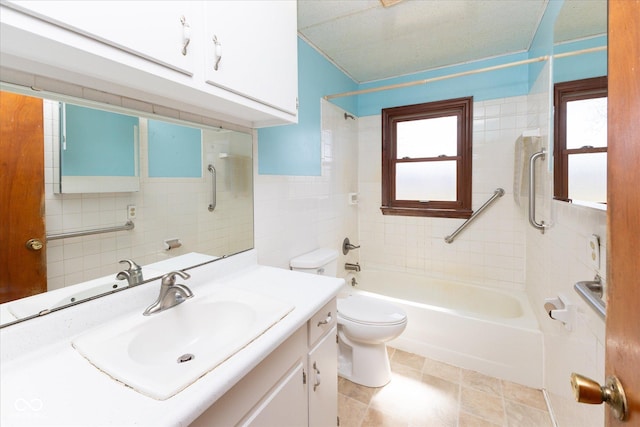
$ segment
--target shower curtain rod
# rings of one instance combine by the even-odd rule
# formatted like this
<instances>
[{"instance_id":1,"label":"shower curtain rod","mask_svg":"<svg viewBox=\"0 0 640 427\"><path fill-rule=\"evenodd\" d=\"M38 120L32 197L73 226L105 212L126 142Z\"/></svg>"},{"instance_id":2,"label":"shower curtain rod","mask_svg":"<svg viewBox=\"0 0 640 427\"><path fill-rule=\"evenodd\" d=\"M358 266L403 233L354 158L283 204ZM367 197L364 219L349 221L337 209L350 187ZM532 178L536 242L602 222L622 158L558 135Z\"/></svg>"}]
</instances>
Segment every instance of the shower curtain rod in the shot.
<instances>
[{"instance_id":1,"label":"shower curtain rod","mask_svg":"<svg viewBox=\"0 0 640 427\"><path fill-rule=\"evenodd\" d=\"M545 61L551 57L556 58L561 58L606 50L606 46L585 49L569 52L552 55L547 55L519 61L462 72L449 74L442 76L407 82L373 88L359 90L324 96L325 100L383 91L422 85L438 81L459 77L493 71L528 64Z\"/></svg>"}]
</instances>

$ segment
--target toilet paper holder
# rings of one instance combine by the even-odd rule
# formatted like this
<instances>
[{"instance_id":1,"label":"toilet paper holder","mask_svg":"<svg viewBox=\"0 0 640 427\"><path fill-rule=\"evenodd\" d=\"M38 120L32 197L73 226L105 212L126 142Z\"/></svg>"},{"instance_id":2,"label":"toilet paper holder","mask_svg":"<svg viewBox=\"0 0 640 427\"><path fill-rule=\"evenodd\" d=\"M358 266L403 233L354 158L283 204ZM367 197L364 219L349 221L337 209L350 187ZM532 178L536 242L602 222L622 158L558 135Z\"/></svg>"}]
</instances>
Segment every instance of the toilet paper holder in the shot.
<instances>
[{"instance_id":1,"label":"toilet paper holder","mask_svg":"<svg viewBox=\"0 0 640 427\"><path fill-rule=\"evenodd\" d=\"M571 303L568 298L561 294L554 298L546 298L545 301L544 308L551 319L561 321L566 329L570 331L574 322L576 310L575 304Z\"/></svg>"}]
</instances>

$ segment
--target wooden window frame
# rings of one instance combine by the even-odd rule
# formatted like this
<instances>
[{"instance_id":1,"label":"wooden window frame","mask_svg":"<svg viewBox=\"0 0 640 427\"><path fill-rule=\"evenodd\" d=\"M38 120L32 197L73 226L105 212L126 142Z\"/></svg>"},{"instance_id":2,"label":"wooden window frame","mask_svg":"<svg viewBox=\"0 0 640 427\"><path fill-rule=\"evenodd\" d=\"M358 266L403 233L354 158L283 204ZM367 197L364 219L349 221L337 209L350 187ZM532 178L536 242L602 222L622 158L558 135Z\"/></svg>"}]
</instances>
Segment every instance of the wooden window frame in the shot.
<instances>
[{"instance_id":1,"label":"wooden window frame","mask_svg":"<svg viewBox=\"0 0 640 427\"><path fill-rule=\"evenodd\" d=\"M607 147L603 147L568 149L566 147L566 110L567 102L579 100L596 98L608 96L608 79L606 76L559 83L554 85L554 199L571 202L568 196L568 167L569 155L575 154L607 152Z\"/></svg>"},{"instance_id":2,"label":"wooden window frame","mask_svg":"<svg viewBox=\"0 0 640 427\"><path fill-rule=\"evenodd\" d=\"M471 208L472 190L472 142L473 120L473 96L448 100L383 109L382 114L382 201L381 212L386 215L462 218L469 218L473 213ZM455 201L436 201L396 200L396 185L395 181L396 171L396 164L411 162L446 161L456 160L456 191L457 195ZM407 121L452 116L458 116L457 137L457 155L453 156L403 159L397 159L397 147L396 143L397 123Z\"/></svg>"}]
</instances>

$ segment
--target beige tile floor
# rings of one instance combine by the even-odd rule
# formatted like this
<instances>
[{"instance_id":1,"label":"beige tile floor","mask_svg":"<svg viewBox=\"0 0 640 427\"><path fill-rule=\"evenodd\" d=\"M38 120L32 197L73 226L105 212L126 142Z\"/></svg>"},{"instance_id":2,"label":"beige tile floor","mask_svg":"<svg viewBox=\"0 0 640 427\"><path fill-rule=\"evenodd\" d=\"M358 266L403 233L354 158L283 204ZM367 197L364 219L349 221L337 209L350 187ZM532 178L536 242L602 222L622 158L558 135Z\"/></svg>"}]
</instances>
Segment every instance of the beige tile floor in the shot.
<instances>
[{"instance_id":1,"label":"beige tile floor","mask_svg":"<svg viewBox=\"0 0 640 427\"><path fill-rule=\"evenodd\" d=\"M408 427L493 427L497 426L522 427L548 427L552 424L542 392L510 382L491 377L475 372L425 358L421 356L390 348L389 352L392 372L391 382L382 388L367 388L339 377L339 409L340 427L367 427L371 426Z\"/></svg>"}]
</instances>

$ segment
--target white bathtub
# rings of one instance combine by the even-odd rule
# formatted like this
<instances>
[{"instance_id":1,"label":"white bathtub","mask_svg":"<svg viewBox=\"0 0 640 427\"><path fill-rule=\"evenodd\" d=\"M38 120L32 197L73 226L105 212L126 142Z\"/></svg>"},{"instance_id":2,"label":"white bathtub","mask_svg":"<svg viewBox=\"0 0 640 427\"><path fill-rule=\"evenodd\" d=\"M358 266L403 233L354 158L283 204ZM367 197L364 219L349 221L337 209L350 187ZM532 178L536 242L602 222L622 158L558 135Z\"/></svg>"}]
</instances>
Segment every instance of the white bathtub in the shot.
<instances>
[{"instance_id":1,"label":"white bathtub","mask_svg":"<svg viewBox=\"0 0 640 427\"><path fill-rule=\"evenodd\" d=\"M503 291L460 283L432 279L422 276L395 272L364 270L356 275L357 285L349 290L353 293L359 293L390 301L399 305L408 313L408 325L403 334L388 344L393 347L464 368L536 388L543 388L543 337L532 309L524 292Z\"/></svg>"}]
</instances>

